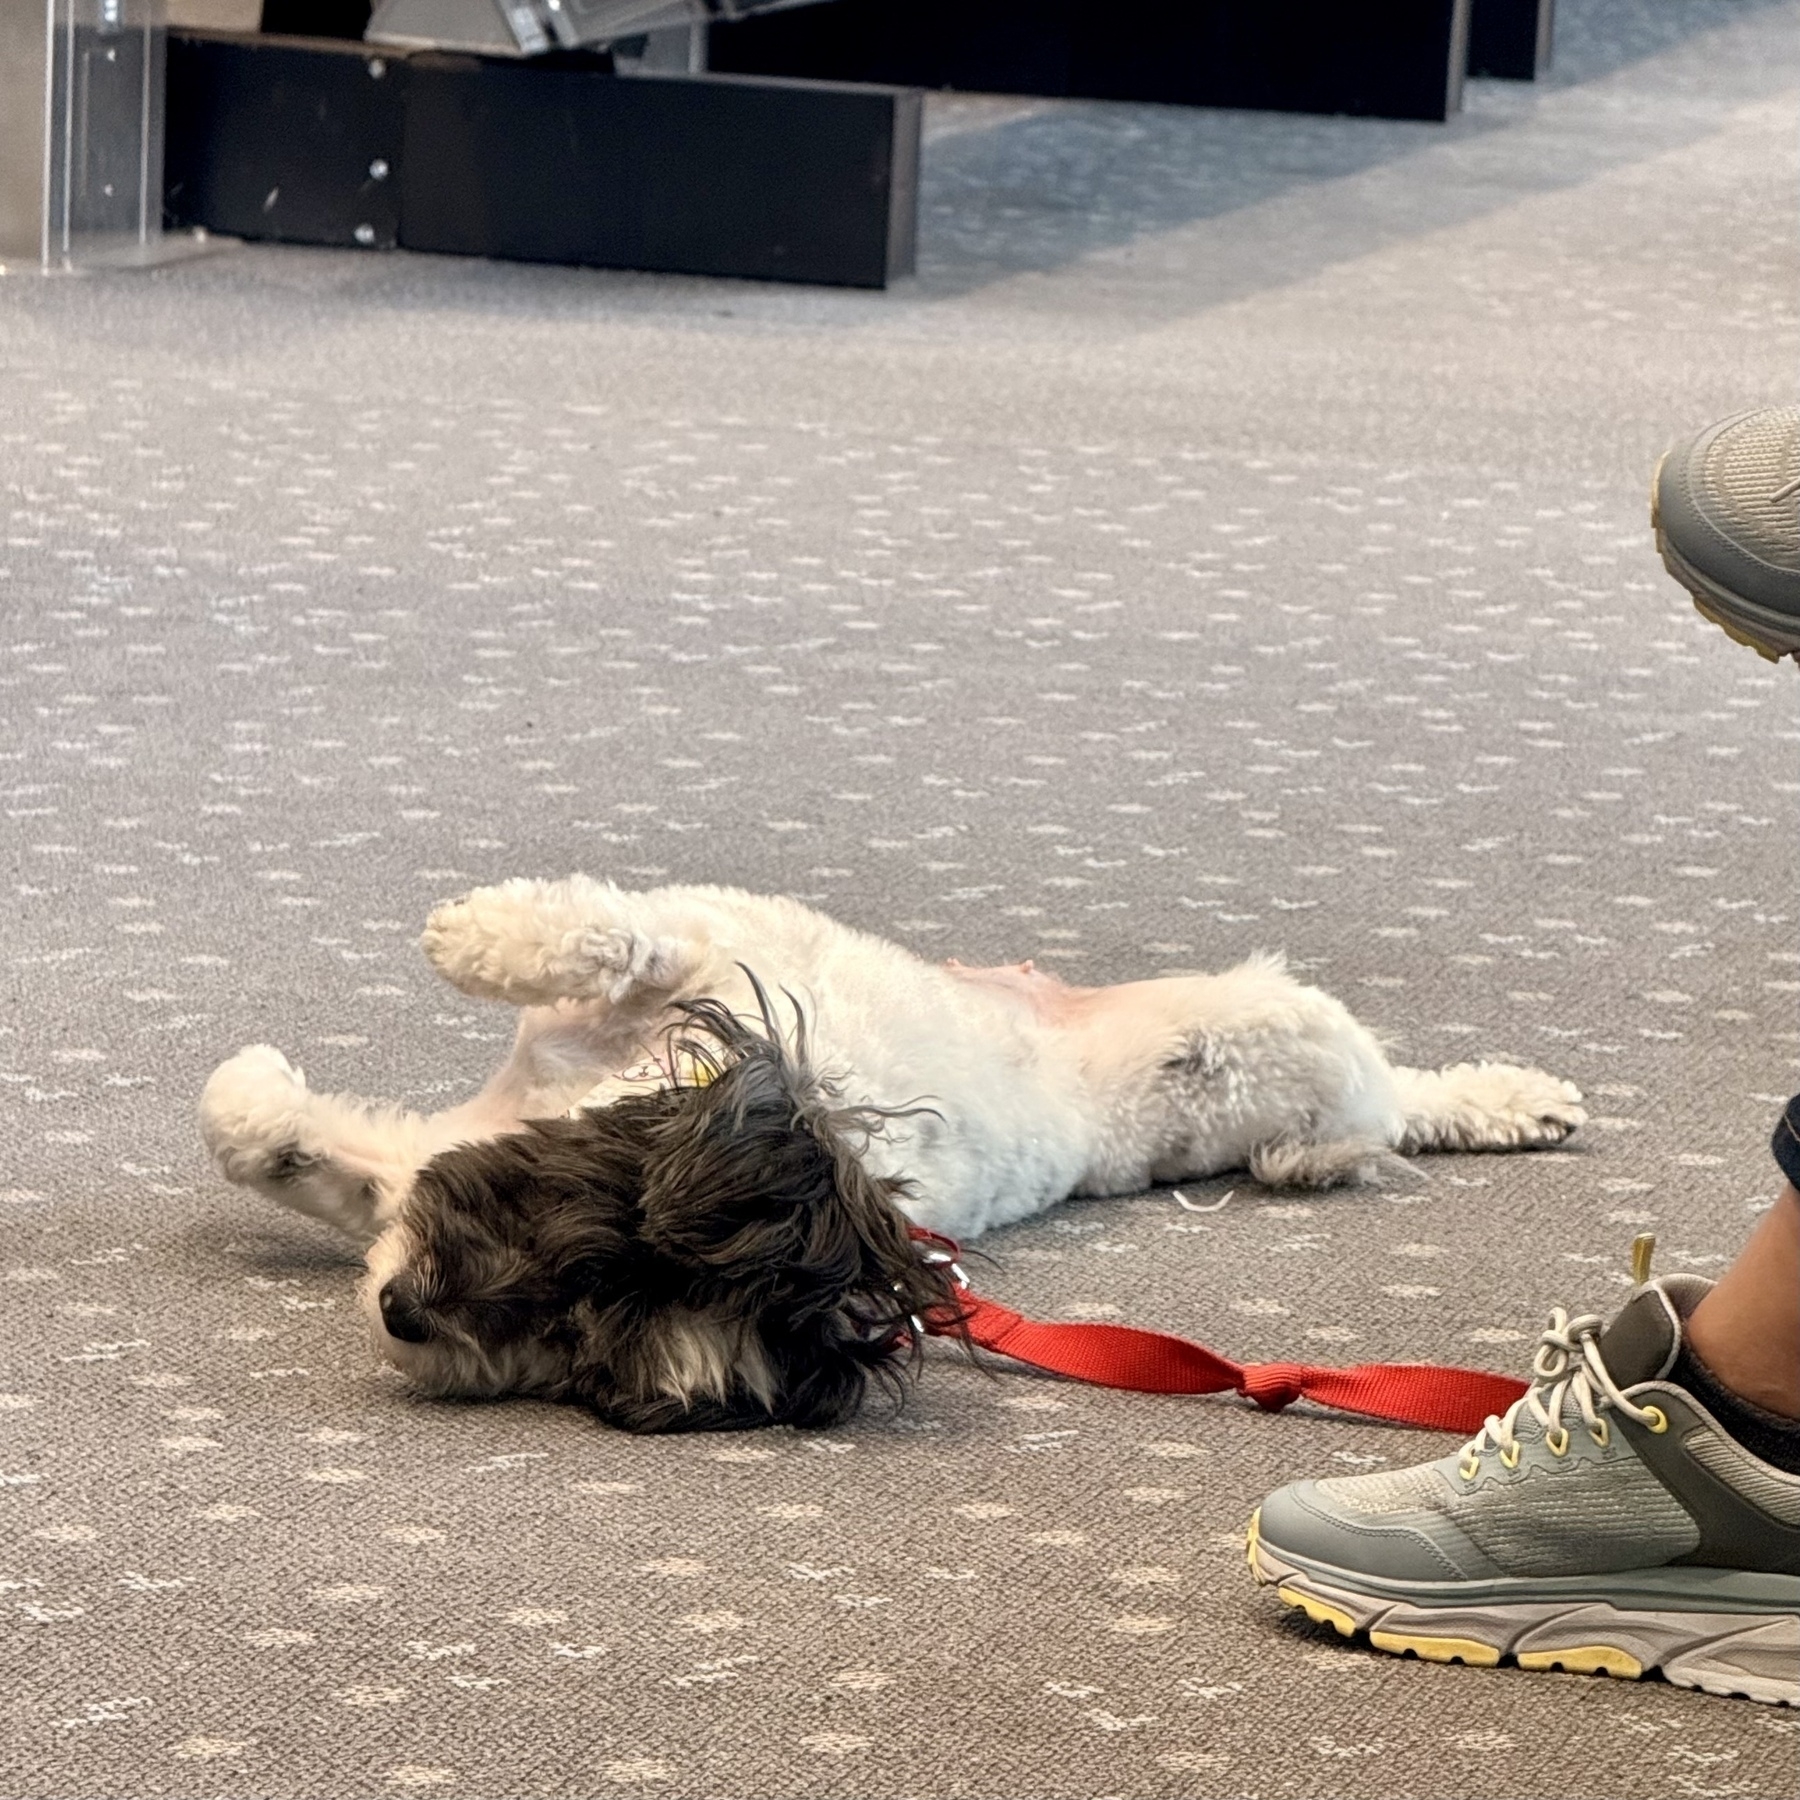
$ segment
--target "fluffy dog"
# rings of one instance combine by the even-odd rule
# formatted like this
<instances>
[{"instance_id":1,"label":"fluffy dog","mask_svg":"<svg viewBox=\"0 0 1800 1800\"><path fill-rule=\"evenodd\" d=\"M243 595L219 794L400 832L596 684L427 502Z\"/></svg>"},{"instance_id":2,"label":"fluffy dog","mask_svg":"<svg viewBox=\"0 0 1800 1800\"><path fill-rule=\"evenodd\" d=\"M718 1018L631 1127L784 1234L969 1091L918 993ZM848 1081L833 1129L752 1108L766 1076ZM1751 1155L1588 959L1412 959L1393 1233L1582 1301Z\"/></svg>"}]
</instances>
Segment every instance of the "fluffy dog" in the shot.
<instances>
[{"instance_id":1,"label":"fluffy dog","mask_svg":"<svg viewBox=\"0 0 1800 1800\"><path fill-rule=\"evenodd\" d=\"M944 1269L916 1253L907 1221L962 1239L1076 1196L1119 1194L1241 1167L1267 1185L1313 1187L1377 1180L1399 1155L1432 1150L1513 1150L1559 1143L1584 1120L1577 1089L1536 1069L1481 1062L1431 1072L1396 1066L1342 1005L1262 955L1223 973L1081 989L1033 968L940 966L789 900L700 885L633 892L577 875L561 881L512 880L438 907L422 938L427 957L461 991L522 1008L511 1056L474 1100L431 1117L312 1089L276 1049L248 1047L213 1073L200 1102L204 1140L226 1178L335 1226L367 1249L364 1301L379 1351L429 1392L483 1395L522 1393L585 1402L610 1421L637 1431L841 1422L861 1403L870 1375L897 1378L917 1344L919 1315L955 1313Z\"/></svg>"}]
</instances>

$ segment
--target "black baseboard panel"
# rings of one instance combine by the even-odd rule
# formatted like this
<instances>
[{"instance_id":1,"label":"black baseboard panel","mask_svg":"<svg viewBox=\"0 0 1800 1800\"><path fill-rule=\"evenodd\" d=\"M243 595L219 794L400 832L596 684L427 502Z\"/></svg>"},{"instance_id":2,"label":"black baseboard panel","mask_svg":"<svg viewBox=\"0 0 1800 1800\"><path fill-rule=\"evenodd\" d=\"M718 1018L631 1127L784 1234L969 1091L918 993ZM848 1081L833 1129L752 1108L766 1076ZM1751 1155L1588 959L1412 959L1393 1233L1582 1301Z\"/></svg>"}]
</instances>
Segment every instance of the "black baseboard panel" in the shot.
<instances>
[{"instance_id":1,"label":"black baseboard panel","mask_svg":"<svg viewBox=\"0 0 1800 1800\"><path fill-rule=\"evenodd\" d=\"M404 146L406 62L348 42L171 32L168 39L164 202L167 221L235 237L326 245L392 248L399 242L400 169Z\"/></svg>"},{"instance_id":2,"label":"black baseboard panel","mask_svg":"<svg viewBox=\"0 0 1800 1800\"><path fill-rule=\"evenodd\" d=\"M410 249L534 260L875 287L912 268L919 97L885 89L681 76L616 77L423 53L411 60L401 242Z\"/></svg>"},{"instance_id":3,"label":"black baseboard panel","mask_svg":"<svg viewBox=\"0 0 1800 1800\"><path fill-rule=\"evenodd\" d=\"M398 55L340 41L192 32L170 34L166 211L169 221L241 237L876 288L913 271L921 96L887 87L707 76L616 76L605 57L494 60L427 52Z\"/></svg>"},{"instance_id":4,"label":"black baseboard panel","mask_svg":"<svg viewBox=\"0 0 1800 1800\"><path fill-rule=\"evenodd\" d=\"M1555 0L1472 0L1468 70L1471 76L1532 80L1549 71L1552 62Z\"/></svg>"},{"instance_id":5,"label":"black baseboard panel","mask_svg":"<svg viewBox=\"0 0 1800 1800\"><path fill-rule=\"evenodd\" d=\"M829 3L711 26L711 65L715 70L982 91L1442 120L1459 110L1467 56L1469 0L1106 0L833 0Z\"/></svg>"}]
</instances>

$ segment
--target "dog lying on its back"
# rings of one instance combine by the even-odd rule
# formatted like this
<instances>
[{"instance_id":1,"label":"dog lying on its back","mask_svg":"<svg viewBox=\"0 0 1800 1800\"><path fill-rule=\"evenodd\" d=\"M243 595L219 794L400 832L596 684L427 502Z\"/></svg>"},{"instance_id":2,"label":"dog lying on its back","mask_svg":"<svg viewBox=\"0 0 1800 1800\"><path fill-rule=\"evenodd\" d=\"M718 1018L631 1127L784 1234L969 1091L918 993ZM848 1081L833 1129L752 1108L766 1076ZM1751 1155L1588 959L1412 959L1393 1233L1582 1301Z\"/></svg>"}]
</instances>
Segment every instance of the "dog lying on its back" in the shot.
<instances>
[{"instance_id":1,"label":"dog lying on its back","mask_svg":"<svg viewBox=\"0 0 1800 1800\"><path fill-rule=\"evenodd\" d=\"M1338 1001L1289 977L1279 957L1257 957L1225 973L1080 989L1032 968L939 966L791 901L709 886L634 892L578 875L559 882L512 880L437 908L423 936L426 955L462 991L522 1007L511 1057L472 1101L430 1117L311 1089L271 1047L247 1048L215 1071L200 1101L203 1135L225 1176L342 1229L368 1249L365 1298L380 1352L433 1392L577 1399L636 1431L839 1422L857 1408L870 1375L896 1375L916 1344L912 1316L954 1304L942 1270L916 1255L907 1221L962 1239L1078 1195L1111 1195L1241 1167L1268 1185L1317 1187L1374 1180L1401 1155L1430 1150L1512 1150L1558 1143L1585 1120L1576 1088L1538 1070L1485 1062L1430 1072L1396 1066ZM768 998L777 992L793 1001L793 1023Z\"/></svg>"}]
</instances>

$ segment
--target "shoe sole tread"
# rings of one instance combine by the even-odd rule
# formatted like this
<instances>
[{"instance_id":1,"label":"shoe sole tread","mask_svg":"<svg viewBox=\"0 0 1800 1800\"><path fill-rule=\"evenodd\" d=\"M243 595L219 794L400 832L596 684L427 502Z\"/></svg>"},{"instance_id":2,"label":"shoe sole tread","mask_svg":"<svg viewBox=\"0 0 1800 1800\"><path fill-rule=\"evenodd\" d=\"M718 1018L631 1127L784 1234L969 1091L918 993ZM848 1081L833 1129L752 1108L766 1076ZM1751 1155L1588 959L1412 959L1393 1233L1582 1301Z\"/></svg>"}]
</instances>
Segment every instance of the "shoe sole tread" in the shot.
<instances>
[{"instance_id":1,"label":"shoe sole tread","mask_svg":"<svg viewBox=\"0 0 1800 1800\"><path fill-rule=\"evenodd\" d=\"M1767 661L1800 658L1800 618L1790 618L1758 606L1713 581L1694 566L1673 543L1663 525L1659 499L1664 457L1652 477L1651 521L1657 550L1669 574L1688 591L1698 612L1737 643L1754 650Z\"/></svg>"},{"instance_id":2,"label":"shoe sole tread","mask_svg":"<svg viewBox=\"0 0 1800 1800\"><path fill-rule=\"evenodd\" d=\"M1669 1682L1719 1695L1800 1707L1800 1614L1783 1612L1709 1613L1696 1610L1627 1608L1592 1599L1422 1606L1364 1593L1284 1558L1261 1538L1258 1515L1252 1518L1246 1542L1249 1566L1258 1583L1275 1586L1278 1599L1345 1637L1365 1637L1375 1649L1427 1660L1490 1667L1509 1661L1528 1671L1553 1670L1636 1679L1659 1669Z\"/></svg>"}]
</instances>

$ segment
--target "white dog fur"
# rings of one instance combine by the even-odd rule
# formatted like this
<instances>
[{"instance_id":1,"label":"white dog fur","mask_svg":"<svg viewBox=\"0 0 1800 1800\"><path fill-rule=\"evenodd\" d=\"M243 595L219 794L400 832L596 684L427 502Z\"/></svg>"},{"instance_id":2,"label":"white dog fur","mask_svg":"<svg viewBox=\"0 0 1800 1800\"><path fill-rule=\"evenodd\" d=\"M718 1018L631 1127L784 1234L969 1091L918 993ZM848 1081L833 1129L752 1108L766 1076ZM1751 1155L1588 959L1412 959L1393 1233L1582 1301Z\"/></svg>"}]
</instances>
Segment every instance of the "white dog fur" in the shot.
<instances>
[{"instance_id":1,"label":"white dog fur","mask_svg":"<svg viewBox=\"0 0 1800 1800\"><path fill-rule=\"evenodd\" d=\"M679 1002L709 995L748 1015L756 1008L746 969L805 1008L813 1066L832 1075L848 1103L927 1107L872 1139L865 1158L876 1174L906 1176L913 1220L958 1239L1028 1216L1070 1196L1121 1194L1241 1167L1268 1185L1316 1187L1377 1179L1399 1152L1521 1149L1558 1143L1585 1120L1576 1087L1534 1068L1467 1062L1434 1073L1397 1066L1340 1002L1291 978L1279 956L1259 955L1225 972L1090 989L1070 986L1028 964L987 970L935 963L788 899L702 885L634 892L580 875L559 881L511 880L437 907L422 938L426 956L461 991L522 1008L511 1057L473 1100L431 1117L311 1088L272 1047L248 1047L213 1073L200 1102L204 1139L225 1176L332 1225L369 1249L373 1292L399 1248L381 1242L400 1215L415 1174L438 1154L670 1078L665 1039Z\"/></svg>"}]
</instances>

